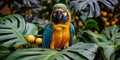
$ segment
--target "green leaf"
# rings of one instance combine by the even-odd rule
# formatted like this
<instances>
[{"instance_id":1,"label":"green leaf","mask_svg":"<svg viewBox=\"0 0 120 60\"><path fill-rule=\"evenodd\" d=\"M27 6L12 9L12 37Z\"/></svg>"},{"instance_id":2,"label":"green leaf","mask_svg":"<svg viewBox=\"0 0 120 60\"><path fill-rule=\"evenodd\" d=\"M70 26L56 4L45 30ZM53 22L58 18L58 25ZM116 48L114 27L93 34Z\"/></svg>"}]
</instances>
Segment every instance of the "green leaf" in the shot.
<instances>
[{"instance_id":1,"label":"green leaf","mask_svg":"<svg viewBox=\"0 0 120 60\"><path fill-rule=\"evenodd\" d=\"M0 46L9 47L15 47L19 46L23 44L28 44L28 43L25 38L24 35L31 34L37 34L38 32L38 31L34 24L28 23L26 24L24 19L21 15L15 14L11 15L9 15L5 17L0 20L1 24L0 22L0 36L1 34L0 41Z\"/></svg>"},{"instance_id":2,"label":"green leaf","mask_svg":"<svg viewBox=\"0 0 120 60\"><path fill-rule=\"evenodd\" d=\"M69 50L69 51L78 53L83 56L87 58L89 60L93 60L95 56L95 54L94 54L97 50L98 46L96 44L92 43L86 43L86 44L81 42L79 43L78 43L67 49L65 50ZM79 45L80 45L80 46L79 47Z\"/></svg>"},{"instance_id":3,"label":"green leaf","mask_svg":"<svg viewBox=\"0 0 120 60\"><path fill-rule=\"evenodd\" d=\"M120 45L117 45L114 52L110 58L112 60L120 60L120 53L119 55L120 49Z\"/></svg>"},{"instance_id":4,"label":"green leaf","mask_svg":"<svg viewBox=\"0 0 120 60\"><path fill-rule=\"evenodd\" d=\"M108 0L98 0L101 2L111 9L113 10L116 4L118 4L118 0L113 0L115 1L110 0L106 1Z\"/></svg>"},{"instance_id":5,"label":"green leaf","mask_svg":"<svg viewBox=\"0 0 120 60\"><path fill-rule=\"evenodd\" d=\"M30 23L26 23L26 33L24 34L29 35L31 34L36 35L38 33L38 29L34 24Z\"/></svg>"},{"instance_id":6,"label":"green leaf","mask_svg":"<svg viewBox=\"0 0 120 60\"><path fill-rule=\"evenodd\" d=\"M11 53L7 48L3 47L0 46L1 47L0 50L0 58L2 58L2 59L6 57L8 56L6 55L9 55Z\"/></svg>"},{"instance_id":7,"label":"green leaf","mask_svg":"<svg viewBox=\"0 0 120 60\"><path fill-rule=\"evenodd\" d=\"M14 52L7 57L6 60L14 60L18 59L22 60L20 59L24 60L28 59L32 60L36 59L47 60L56 60L54 59L61 60L73 60L71 59L76 60L93 60L95 56L95 52L97 51L97 47L98 48L96 44L90 43L85 43L79 42L81 43L78 43L68 48L61 51L51 50L53 49L38 48L32 48L24 49L20 49Z\"/></svg>"},{"instance_id":8,"label":"green leaf","mask_svg":"<svg viewBox=\"0 0 120 60\"><path fill-rule=\"evenodd\" d=\"M111 55L115 52L115 50L114 46L111 45L111 46L102 47L103 49L104 54L107 59L108 60L110 60Z\"/></svg>"},{"instance_id":9,"label":"green leaf","mask_svg":"<svg viewBox=\"0 0 120 60\"><path fill-rule=\"evenodd\" d=\"M99 2L103 3L104 4L108 7L113 10L116 4L117 5L118 4L118 0L113 0L115 1L109 0L73 0L75 1L71 1L69 5L69 7L72 12L76 12L77 11L82 12L82 10L86 10L86 8L88 8L87 12L88 10L88 16L86 17L90 18L92 17L96 17L100 16L100 9ZM80 16L81 16L81 15L80 14Z\"/></svg>"},{"instance_id":10,"label":"green leaf","mask_svg":"<svg viewBox=\"0 0 120 60\"><path fill-rule=\"evenodd\" d=\"M86 11L88 9L84 10L81 10L80 14L79 15L83 22L85 23L86 20L88 16L88 14L90 12Z\"/></svg>"},{"instance_id":11,"label":"green leaf","mask_svg":"<svg viewBox=\"0 0 120 60\"><path fill-rule=\"evenodd\" d=\"M119 34L120 35L119 29L120 31L119 26L115 25L114 26L106 27L105 30L106 28L106 33L102 34L96 34L93 32L89 30L84 31L84 34L85 32L88 36L89 38L90 36L90 40L91 40L97 44L100 48L103 48L101 49L103 56L103 58L109 60L115 59L115 56L119 55L116 53L120 48L120 47L117 46L120 46L120 40L119 42L120 38Z\"/></svg>"},{"instance_id":12,"label":"green leaf","mask_svg":"<svg viewBox=\"0 0 120 60\"><path fill-rule=\"evenodd\" d=\"M92 19L88 19L90 20L87 20L85 24L85 28L90 27L91 27L99 31L98 25L96 21Z\"/></svg>"},{"instance_id":13,"label":"green leaf","mask_svg":"<svg viewBox=\"0 0 120 60\"><path fill-rule=\"evenodd\" d=\"M89 30L85 30L84 33L86 33L93 37L97 38L101 40L105 41L107 40L103 40L105 39L101 36L102 35L96 34L93 32Z\"/></svg>"}]
</instances>

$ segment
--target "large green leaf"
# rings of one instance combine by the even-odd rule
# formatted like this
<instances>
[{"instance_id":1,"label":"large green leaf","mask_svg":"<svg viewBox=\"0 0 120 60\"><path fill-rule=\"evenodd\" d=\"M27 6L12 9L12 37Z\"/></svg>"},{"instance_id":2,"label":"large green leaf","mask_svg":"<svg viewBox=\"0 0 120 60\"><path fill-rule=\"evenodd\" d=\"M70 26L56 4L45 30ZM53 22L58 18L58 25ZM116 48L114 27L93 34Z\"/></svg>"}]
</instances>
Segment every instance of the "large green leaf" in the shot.
<instances>
[{"instance_id":1,"label":"large green leaf","mask_svg":"<svg viewBox=\"0 0 120 60\"><path fill-rule=\"evenodd\" d=\"M71 1L69 5L69 7L72 12L76 12L77 11L81 12L85 10L87 9L85 8L88 8L88 12L90 12L85 14L88 14L88 18L100 16L100 7L98 2L100 2L104 4L108 7L113 10L116 4L117 5L118 4L118 0L73 0L75 1Z\"/></svg>"},{"instance_id":2,"label":"large green leaf","mask_svg":"<svg viewBox=\"0 0 120 60\"><path fill-rule=\"evenodd\" d=\"M28 34L37 34L37 30L35 26L34 25L34 24L27 23L26 24L24 19L21 15L15 14L14 15L10 15L5 17L0 20L0 36L1 34L0 39L0 46L11 47L16 47L23 44L27 44L28 43L25 38L24 36Z\"/></svg>"},{"instance_id":3,"label":"large green leaf","mask_svg":"<svg viewBox=\"0 0 120 60\"><path fill-rule=\"evenodd\" d=\"M103 49L101 50L103 54L104 57L102 58L109 60L111 60L116 58L113 56L116 56L116 53L115 53L119 48L120 50L120 48L116 46L120 46L120 41L119 43L120 39L120 35L119 37L120 34L119 29L120 31L119 26L115 25L113 26L104 28L106 29L106 33L100 34L96 34L93 32L89 30L84 31L84 33L87 33L88 35L88 37L92 38L89 40L91 40L96 43L99 44L97 45ZM112 55L112 59L111 58Z\"/></svg>"},{"instance_id":4,"label":"large green leaf","mask_svg":"<svg viewBox=\"0 0 120 60\"><path fill-rule=\"evenodd\" d=\"M85 43L79 42L81 43L78 43L68 48L61 51L51 50L52 49L37 48L22 49L21 49L14 52L7 57L6 60L14 60L18 59L23 60L93 60L95 56L95 52L96 52L98 47L97 46L96 44L92 43Z\"/></svg>"},{"instance_id":5,"label":"large green leaf","mask_svg":"<svg viewBox=\"0 0 120 60\"><path fill-rule=\"evenodd\" d=\"M106 39L107 39L107 41L111 42L112 46L113 45L117 44L120 45L120 35L119 37L120 33L119 31L120 29L118 25L113 25L115 26L107 27L105 28L106 32L106 33L100 35L103 37Z\"/></svg>"}]
</instances>

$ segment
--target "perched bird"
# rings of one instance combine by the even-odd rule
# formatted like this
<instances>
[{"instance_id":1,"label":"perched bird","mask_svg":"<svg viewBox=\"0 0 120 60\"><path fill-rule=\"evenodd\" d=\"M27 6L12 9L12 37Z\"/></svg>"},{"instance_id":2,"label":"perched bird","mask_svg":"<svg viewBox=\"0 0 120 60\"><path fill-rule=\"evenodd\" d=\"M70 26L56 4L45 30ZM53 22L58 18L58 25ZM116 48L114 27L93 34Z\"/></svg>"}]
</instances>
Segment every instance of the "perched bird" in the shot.
<instances>
[{"instance_id":1,"label":"perched bird","mask_svg":"<svg viewBox=\"0 0 120 60\"><path fill-rule=\"evenodd\" d=\"M71 15L69 11L66 6L67 5L65 5L61 3L57 3L59 4L55 4L53 7L53 8L50 18L50 23L48 25L47 24L43 33L42 40L42 47L46 48L57 49L63 49L68 47L72 45L72 43L74 36L74 26L73 26L71 22L70 24L71 16Z\"/></svg>"}]
</instances>

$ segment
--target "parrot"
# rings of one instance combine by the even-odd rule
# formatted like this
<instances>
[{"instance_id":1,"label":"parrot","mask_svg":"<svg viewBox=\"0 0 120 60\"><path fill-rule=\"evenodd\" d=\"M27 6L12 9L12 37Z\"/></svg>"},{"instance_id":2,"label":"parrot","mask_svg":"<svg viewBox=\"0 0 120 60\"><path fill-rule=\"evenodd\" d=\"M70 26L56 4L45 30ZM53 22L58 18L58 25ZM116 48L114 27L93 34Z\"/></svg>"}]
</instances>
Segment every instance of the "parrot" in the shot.
<instances>
[{"instance_id":1,"label":"parrot","mask_svg":"<svg viewBox=\"0 0 120 60\"><path fill-rule=\"evenodd\" d=\"M69 21L71 21L71 16L70 12L65 4L61 3L58 3L54 5L52 9L52 11L50 17L50 21L45 27L44 31L42 35L42 47L44 48L59 49L64 49L72 45L73 40L75 32L75 30L73 24Z\"/></svg>"}]
</instances>

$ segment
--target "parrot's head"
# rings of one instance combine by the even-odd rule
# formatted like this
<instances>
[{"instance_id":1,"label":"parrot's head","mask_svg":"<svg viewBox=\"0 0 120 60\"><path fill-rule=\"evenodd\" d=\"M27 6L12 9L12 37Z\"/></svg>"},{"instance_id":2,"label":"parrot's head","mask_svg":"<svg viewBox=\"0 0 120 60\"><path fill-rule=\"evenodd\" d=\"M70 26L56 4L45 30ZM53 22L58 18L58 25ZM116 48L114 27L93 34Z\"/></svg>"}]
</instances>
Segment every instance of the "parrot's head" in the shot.
<instances>
[{"instance_id":1,"label":"parrot's head","mask_svg":"<svg viewBox=\"0 0 120 60\"><path fill-rule=\"evenodd\" d=\"M67 8L66 5L65 5L61 3L57 3L59 4L55 4L53 7L52 14L51 12L51 17L50 17L52 22L56 24L63 23L67 22L67 21L71 20L71 16L70 13Z\"/></svg>"}]
</instances>

